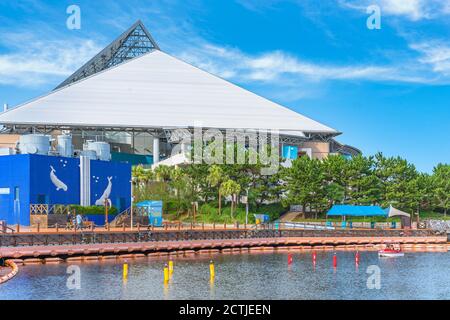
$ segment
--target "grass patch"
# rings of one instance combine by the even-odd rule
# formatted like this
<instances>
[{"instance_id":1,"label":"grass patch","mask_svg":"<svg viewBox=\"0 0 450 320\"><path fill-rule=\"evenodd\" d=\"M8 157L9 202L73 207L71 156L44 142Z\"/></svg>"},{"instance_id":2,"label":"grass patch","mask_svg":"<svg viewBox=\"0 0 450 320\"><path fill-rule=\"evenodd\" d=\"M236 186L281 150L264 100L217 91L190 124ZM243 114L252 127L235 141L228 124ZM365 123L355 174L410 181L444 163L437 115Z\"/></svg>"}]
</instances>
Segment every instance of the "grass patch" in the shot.
<instances>
[{"instance_id":1,"label":"grass patch","mask_svg":"<svg viewBox=\"0 0 450 320\"><path fill-rule=\"evenodd\" d=\"M229 206L223 207L220 216L217 207L210 203L200 205L195 221L198 223L210 223L225 224L223 223L231 224L237 222L241 224L245 224L246 216L246 211L245 206L239 206L234 210L233 217L231 217L231 209ZM271 221L278 219L282 213L286 212L288 210L280 205L282 204L271 204L267 205L263 205L258 208L249 208L248 223L251 224L255 223L255 219L254 214L268 214ZM174 213L164 214L164 219L171 221L178 220L184 222L193 222L193 216L185 214L178 216Z\"/></svg>"}]
</instances>

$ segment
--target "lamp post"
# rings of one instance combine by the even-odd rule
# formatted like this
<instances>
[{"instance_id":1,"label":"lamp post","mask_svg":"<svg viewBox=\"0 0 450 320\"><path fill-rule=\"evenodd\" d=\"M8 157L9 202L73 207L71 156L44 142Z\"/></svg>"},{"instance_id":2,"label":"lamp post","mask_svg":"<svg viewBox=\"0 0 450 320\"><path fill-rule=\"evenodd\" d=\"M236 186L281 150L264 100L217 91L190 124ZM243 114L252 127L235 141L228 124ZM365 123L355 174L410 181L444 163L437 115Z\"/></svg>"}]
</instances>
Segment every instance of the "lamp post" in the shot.
<instances>
[{"instance_id":1,"label":"lamp post","mask_svg":"<svg viewBox=\"0 0 450 320\"><path fill-rule=\"evenodd\" d=\"M133 193L134 190L133 186L134 178L133 176L131 180L130 179L131 187L131 199L130 212L131 222L130 220L131 226L131 230L133 230L133 202L134 198Z\"/></svg>"},{"instance_id":2,"label":"lamp post","mask_svg":"<svg viewBox=\"0 0 450 320\"><path fill-rule=\"evenodd\" d=\"M106 198L105 201L105 228L109 227L108 226L108 200L110 200Z\"/></svg>"},{"instance_id":3,"label":"lamp post","mask_svg":"<svg viewBox=\"0 0 450 320\"><path fill-rule=\"evenodd\" d=\"M249 188L246 188L246 225L248 224L248 220L249 206Z\"/></svg>"}]
</instances>

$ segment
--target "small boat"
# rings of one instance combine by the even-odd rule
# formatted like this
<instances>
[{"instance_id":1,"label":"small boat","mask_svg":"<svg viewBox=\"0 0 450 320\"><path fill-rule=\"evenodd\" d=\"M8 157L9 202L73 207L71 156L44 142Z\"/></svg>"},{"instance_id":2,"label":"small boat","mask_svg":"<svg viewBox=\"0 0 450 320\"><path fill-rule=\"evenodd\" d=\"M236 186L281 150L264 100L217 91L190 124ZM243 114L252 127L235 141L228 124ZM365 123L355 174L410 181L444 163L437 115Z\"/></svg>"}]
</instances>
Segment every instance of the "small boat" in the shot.
<instances>
[{"instance_id":1,"label":"small boat","mask_svg":"<svg viewBox=\"0 0 450 320\"><path fill-rule=\"evenodd\" d=\"M401 249L387 248L386 248L379 251L378 252L379 257L400 257L404 256L403 250L402 252Z\"/></svg>"}]
</instances>

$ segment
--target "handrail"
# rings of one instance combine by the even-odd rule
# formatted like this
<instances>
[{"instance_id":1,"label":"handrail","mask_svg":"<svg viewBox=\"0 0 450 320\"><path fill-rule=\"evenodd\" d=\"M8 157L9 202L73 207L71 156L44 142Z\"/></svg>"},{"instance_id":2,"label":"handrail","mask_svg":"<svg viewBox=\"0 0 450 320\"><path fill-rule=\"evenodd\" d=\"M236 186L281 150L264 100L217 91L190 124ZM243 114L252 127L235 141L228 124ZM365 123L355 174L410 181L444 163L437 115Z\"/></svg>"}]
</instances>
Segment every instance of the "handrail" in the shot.
<instances>
[{"instance_id":1,"label":"handrail","mask_svg":"<svg viewBox=\"0 0 450 320\"><path fill-rule=\"evenodd\" d=\"M6 221L0 221L0 233L6 233L8 232L3 230L10 230L13 234L15 231L15 230L7 225Z\"/></svg>"},{"instance_id":2,"label":"handrail","mask_svg":"<svg viewBox=\"0 0 450 320\"><path fill-rule=\"evenodd\" d=\"M131 206L120 213L111 221L110 226L116 226L118 222L122 217L127 216L129 216L131 212Z\"/></svg>"},{"instance_id":3,"label":"handrail","mask_svg":"<svg viewBox=\"0 0 450 320\"><path fill-rule=\"evenodd\" d=\"M371 238L376 237L382 239L390 237L429 237L433 235L429 230L409 230L409 232L398 230L351 230L318 230L296 229L276 229L268 228L248 229L250 228L242 229L233 228L210 230L196 229L170 230L148 226L140 225L137 229L131 230L117 230L118 228L111 230L94 231L90 230L75 230L72 232L63 233L45 232L36 232L17 234L0 234L0 246L5 247L38 246L60 245L65 244L73 245L80 244L121 243L131 243L161 241L177 241L210 240L218 239L226 241L232 239L269 238L296 237L294 238L323 237L329 239L363 237ZM441 241L446 242L447 237L440 237Z\"/></svg>"}]
</instances>

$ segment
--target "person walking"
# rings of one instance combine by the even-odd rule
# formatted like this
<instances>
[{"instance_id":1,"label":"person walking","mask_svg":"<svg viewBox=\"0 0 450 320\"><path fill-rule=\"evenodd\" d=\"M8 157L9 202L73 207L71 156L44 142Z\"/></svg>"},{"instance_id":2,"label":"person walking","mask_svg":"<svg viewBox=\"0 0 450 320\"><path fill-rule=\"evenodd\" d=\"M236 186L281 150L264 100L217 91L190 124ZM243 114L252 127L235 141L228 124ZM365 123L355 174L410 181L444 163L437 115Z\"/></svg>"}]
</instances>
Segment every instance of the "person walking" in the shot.
<instances>
[{"instance_id":1,"label":"person walking","mask_svg":"<svg viewBox=\"0 0 450 320\"><path fill-rule=\"evenodd\" d=\"M83 228L83 219L81 215L82 214L77 214L76 219L76 225L81 231Z\"/></svg>"},{"instance_id":2,"label":"person walking","mask_svg":"<svg viewBox=\"0 0 450 320\"><path fill-rule=\"evenodd\" d=\"M66 229L69 230L71 229L72 219L73 221L72 215L70 210L68 210L66 224Z\"/></svg>"}]
</instances>

